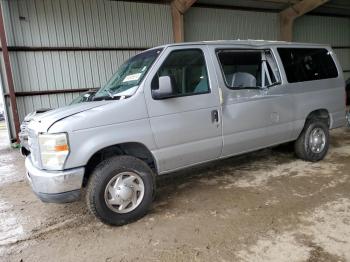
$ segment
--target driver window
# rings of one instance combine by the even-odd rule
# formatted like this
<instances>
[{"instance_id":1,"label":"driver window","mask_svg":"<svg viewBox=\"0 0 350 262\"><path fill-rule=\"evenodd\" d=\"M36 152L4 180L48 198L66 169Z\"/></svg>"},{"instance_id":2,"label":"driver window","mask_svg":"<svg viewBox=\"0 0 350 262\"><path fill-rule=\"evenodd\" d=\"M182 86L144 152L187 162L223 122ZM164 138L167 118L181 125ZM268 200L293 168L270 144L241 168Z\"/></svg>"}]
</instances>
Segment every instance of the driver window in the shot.
<instances>
[{"instance_id":1,"label":"driver window","mask_svg":"<svg viewBox=\"0 0 350 262\"><path fill-rule=\"evenodd\" d=\"M152 89L159 89L159 77L164 76L170 76L173 84L174 93L172 94L175 96L182 96L200 94L209 93L209 89L208 76L203 52L199 49L188 49L184 50L180 50L172 51L168 56L158 71L156 75L152 81Z\"/></svg>"}]
</instances>

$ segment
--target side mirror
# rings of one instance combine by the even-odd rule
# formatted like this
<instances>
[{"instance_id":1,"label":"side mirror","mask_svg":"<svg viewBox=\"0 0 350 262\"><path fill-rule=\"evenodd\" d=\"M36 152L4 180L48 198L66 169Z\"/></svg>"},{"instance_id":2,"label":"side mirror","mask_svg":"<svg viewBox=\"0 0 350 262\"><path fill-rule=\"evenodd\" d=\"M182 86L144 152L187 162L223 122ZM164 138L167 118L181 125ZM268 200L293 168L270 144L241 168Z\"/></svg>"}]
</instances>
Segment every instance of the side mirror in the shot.
<instances>
[{"instance_id":1,"label":"side mirror","mask_svg":"<svg viewBox=\"0 0 350 262\"><path fill-rule=\"evenodd\" d=\"M158 83L159 88L157 89L152 90L152 97L155 99L163 99L170 98L173 94L173 87L172 83L171 78L170 76L163 76L159 77L159 85Z\"/></svg>"}]
</instances>

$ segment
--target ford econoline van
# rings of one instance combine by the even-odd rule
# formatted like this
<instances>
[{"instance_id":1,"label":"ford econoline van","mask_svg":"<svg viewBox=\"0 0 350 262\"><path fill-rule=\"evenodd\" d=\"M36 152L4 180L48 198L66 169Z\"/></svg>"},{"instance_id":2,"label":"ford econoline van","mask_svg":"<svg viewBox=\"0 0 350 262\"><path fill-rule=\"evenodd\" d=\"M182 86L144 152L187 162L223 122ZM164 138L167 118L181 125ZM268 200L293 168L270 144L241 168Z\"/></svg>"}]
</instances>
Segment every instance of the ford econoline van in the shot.
<instances>
[{"instance_id":1,"label":"ford econoline van","mask_svg":"<svg viewBox=\"0 0 350 262\"><path fill-rule=\"evenodd\" d=\"M156 47L143 52L127 60L103 87L98 90L91 101L72 105L43 113L32 120L28 127L28 141L30 153L25 162L28 178L35 193L45 202L69 202L79 199L82 188L86 187L86 202L93 214L106 224L122 225L145 215L151 204L155 190L155 180L156 176L215 160L221 159L280 144L294 141L296 156L306 161L320 161L326 156L329 145L329 130L345 125L345 85L341 68L332 49L326 45L263 41L241 41L237 40L173 44Z\"/></svg>"}]
</instances>

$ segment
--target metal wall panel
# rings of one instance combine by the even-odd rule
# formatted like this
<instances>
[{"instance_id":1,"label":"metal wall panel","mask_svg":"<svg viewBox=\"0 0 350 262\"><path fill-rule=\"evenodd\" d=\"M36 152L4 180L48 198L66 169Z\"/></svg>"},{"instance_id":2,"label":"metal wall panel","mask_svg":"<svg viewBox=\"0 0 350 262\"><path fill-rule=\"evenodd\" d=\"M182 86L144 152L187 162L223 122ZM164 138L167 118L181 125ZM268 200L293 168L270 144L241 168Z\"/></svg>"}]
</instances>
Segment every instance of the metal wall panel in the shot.
<instances>
[{"instance_id":1,"label":"metal wall panel","mask_svg":"<svg viewBox=\"0 0 350 262\"><path fill-rule=\"evenodd\" d=\"M16 97L18 109L20 119L23 119L27 113L26 109L30 111L29 112L33 111L38 108L35 103L40 103L41 107L39 108L56 108L67 105L75 98L81 94L82 93L74 93L53 94L47 95L40 95L24 97Z\"/></svg>"},{"instance_id":2,"label":"metal wall panel","mask_svg":"<svg viewBox=\"0 0 350 262\"><path fill-rule=\"evenodd\" d=\"M185 41L191 41L229 39L257 39L274 40L278 39L279 21L277 18L277 14L273 13L255 12L251 11L231 10L196 7L195 7L189 10L185 15L184 21L185 27Z\"/></svg>"},{"instance_id":3,"label":"metal wall panel","mask_svg":"<svg viewBox=\"0 0 350 262\"><path fill-rule=\"evenodd\" d=\"M299 18L295 20L293 36L295 41L304 42L309 42L322 43L329 44L333 46L350 46L350 18L335 17L321 16L315 16L307 15Z\"/></svg>"},{"instance_id":4,"label":"metal wall panel","mask_svg":"<svg viewBox=\"0 0 350 262\"><path fill-rule=\"evenodd\" d=\"M117 69L118 65L138 52L136 51L67 51L63 52L17 52L11 55L14 72L14 81L18 92L39 91L67 89L67 94L38 95L22 97L18 97L17 101L20 118L21 119L29 112L39 108L57 108L69 104L74 97L78 96L78 93L70 93L68 89L89 88L97 88L104 84Z\"/></svg>"},{"instance_id":5,"label":"metal wall panel","mask_svg":"<svg viewBox=\"0 0 350 262\"><path fill-rule=\"evenodd\" d=\"M1 51L0 53L0 69L1 75L0 80L1 82L1 86L3 93L7 93L9 92L8 87L5 83L7 82L7 78L5 72L4 74L5 70L5 66L3 57L3 53Z\"/></svg>"},{"instance_id":6,"label":"metal wall panel","mask_svg":"<svg viewBox=\"0 0 350 262\"><path fill-rule=\"evenodd\" d=\"M343 75L345 80L349 79L350 77L350 72L344 72Z\"/></svg>"},{"instance_id":7,"label":"metal wall panel","mask_svg":"<svg viewBox=\"0 0 350 262\"><path fill-rule=\"evenodd\" d=\"M346 48L335 48L334 50L341 65L342 65L343 70L349 71L350 69L350 18L338 17L316 16L307 15L299 18L296 20L294 28L294 41L306 42L323 43L328 44L335 47L348 47ZM344 72L344 78L346 79L350 77L350 72Z\"/></svg>"},{"instance_id":8,"label":"metal wall panel","mask_svg":"<svg viewBox=\"0 0 350 262\"><path fill-rule=\"evenodd\" d=\"M151 47L171 42L173 41L170 5L101 0L1 0L3 9L8 45L16 47L43 47L112 48L140 48ZM69 103L79 93L70 93L69 89L88 88L94 88L102 86L111 76L120 64L131 56L135 55L139 51L111 51L107 50L99 51L90 51L22 51L10 52L10 56L16 92L24 92L66 89L68 93L62 94L23 96L17 98L17 105L21 121L26 114L38 108L63 106ZM8 93L7 87L3 89Z\"/></svg>"},{"instance_id":9,"label":"metal wall panel","mask_svg":"<svg viewBox=\"0 0 350 262\"><path fill-rule=\"evenodd\" d=\"M99 87L106 82L121 63L133 55L137 54L137 51L62 51L58 52L46 51L24 52L20 51L11 54L11 62L13 69L13 74L17 92L41 91L52 90L66 89L89 88L95 88Z\"/></svg>"},{"instance_id":10,"label":"metal wall panel","mask_svg":"<svg viewBox=\"0 0 350 262\"><path fill-rule=\"evenodd\" d=\"M122 47L149 47L172 42L172 25L169 5L160 4L134 3L119 1L97 0L18 0L6 1L2 0L4 7L9 11L9 15L5 16L6 30L8 33L8 46L58 46L99 47L105 46Z\"/></svg>"},{"instance_id":11,"label":"metal wall panel","mask_svg":"<svg viewBox=\"0 0 350 262\"><path fill-rule=\"evenodd\" d=\"M336 49L334 50L339 61L342 66L343 70L349 71L350 69L350 48L345 48L347 49Z\"/></svg>"}]
</instances>

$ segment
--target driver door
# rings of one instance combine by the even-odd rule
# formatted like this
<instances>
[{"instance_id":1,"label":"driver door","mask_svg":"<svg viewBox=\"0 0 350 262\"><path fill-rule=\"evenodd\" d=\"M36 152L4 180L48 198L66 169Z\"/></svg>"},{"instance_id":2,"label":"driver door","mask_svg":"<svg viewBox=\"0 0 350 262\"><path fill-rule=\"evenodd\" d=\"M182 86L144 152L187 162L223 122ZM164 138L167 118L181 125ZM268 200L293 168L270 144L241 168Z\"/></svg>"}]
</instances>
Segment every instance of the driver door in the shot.
<instances>
[{"instance_id":1,"label":"driver door","mask_svg":"<svg viewBox=\"0 0 350 262\"><path fill-rule=\"evenodd\" d=\"M157 148L153 153L158 160L158 165L159 173L165 173L203 162L216 159L220 156L222 148L220 99L215 77L215 71L210 61L207 48L201 45L197 45L186 49L182 47L170 47L165 50L158 61L150 72L145 82L144 90L150 123ZM167 98L157 99L152 95L152 89L159 89L159 76L169 76L172 81L172 95Z\"/></svg>"}]
</instances>

